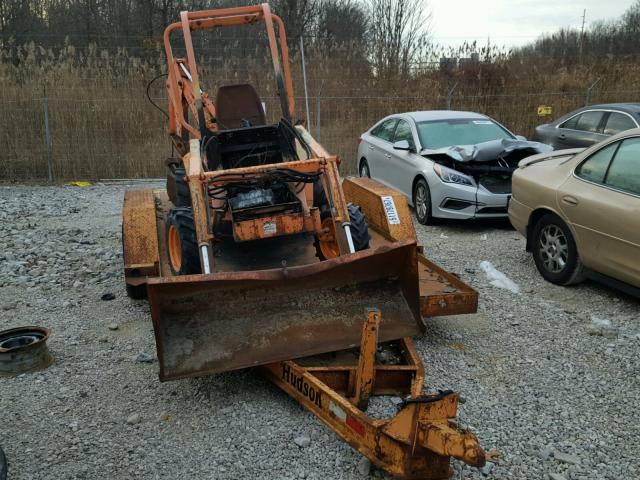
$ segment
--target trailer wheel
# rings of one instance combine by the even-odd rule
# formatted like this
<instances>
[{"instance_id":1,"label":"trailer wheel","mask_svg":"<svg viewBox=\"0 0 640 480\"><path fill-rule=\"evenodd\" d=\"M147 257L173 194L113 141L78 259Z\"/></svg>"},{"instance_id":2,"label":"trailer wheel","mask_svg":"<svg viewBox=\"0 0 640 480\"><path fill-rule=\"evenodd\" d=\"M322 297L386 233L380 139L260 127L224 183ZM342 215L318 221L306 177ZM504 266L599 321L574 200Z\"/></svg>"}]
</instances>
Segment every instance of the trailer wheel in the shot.
<instances>
[{"instance_id":1,"label":"trailer wheel","mask_svg":"<svg viewBox=\"0 0 640 480\"><path fill-rule=\"evenodd\" d=\"M314 244L316 251L316 256L321 260L325 260L338 257L340 253L335 233L335 224L329 210L321 214L323 228L328 232L316 236ZM370 237L368 231L368 225L366 219L359 206L349 203L347 206L351 224L350 229L355 251L360 251L369 248Z\"/></svg>"},{"instance_id":2,"label":"trailer wheel","mask_svg":"<svg viewBox=\"0 0 640 480\"><path fill-rule=\"evenodd\" d=\"M167 247L170 267L174 275L182 275L197 274L201 273L201 268L197 245L197 241L192 209L188 208L176 208L171 210L167 218L166 225L166 233Z\"/></svg>"}]
</instances>

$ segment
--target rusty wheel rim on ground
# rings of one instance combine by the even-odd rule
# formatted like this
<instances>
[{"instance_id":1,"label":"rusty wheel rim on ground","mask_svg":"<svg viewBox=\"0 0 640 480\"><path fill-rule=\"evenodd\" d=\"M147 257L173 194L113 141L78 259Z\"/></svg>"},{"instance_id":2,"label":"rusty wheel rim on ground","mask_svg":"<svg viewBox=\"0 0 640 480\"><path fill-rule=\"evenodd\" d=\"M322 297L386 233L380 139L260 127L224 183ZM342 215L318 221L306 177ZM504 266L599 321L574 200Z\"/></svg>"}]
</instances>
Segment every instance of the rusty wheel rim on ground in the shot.
<instances>
[{"instance_id":1,"label":"rusty wheel rim on ground","mask_svg":"<svg viewBox=\"0 0 640 480\"><path fill-rule=\"evenodd\" d=\"M46 368L53 363L53 358L48 349L46 343L50 332L47 328L35 326L26 326L0 331L0 376L12 376Z\"/></svg>"},{"instance_id":2,"label":"rusty wheel rim on ground","mask_svg":"<svg viewBox=\"0 0 640 480\"><path fill-rule=\"evenodd\" d=\"M168 241L169 259L172 268L174 272L179 272L181 268L182 262L182 258L181 243L180 236L178 230L174 225L170 225L168 232Z\"/></svg>"},{"instance_id":3,"label":"rusty wheel rim on ground","mask_svg":"<svg viewBox=\"0 0 640 480\"><path fill-rule=\"evenodd\" d=\"M338 244L336 240L335 229L335 224L331 216L322 220L322 226L324 231L318 238L321 252L325 259L332 259L338 257L340 253Z\"/></svg>"}]
</instances>

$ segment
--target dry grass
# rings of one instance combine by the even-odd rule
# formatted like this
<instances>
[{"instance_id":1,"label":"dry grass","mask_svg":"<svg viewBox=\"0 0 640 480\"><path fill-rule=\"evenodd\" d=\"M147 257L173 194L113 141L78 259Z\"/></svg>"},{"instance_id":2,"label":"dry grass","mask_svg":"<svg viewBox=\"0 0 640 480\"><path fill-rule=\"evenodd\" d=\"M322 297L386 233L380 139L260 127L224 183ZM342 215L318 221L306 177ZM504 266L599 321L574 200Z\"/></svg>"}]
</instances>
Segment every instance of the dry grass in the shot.
<instances>
[{"instance_id":1,"label":"dry grass","mask_svg":"<svg viewBox=\"0 0 640 480\"><path fill-rule=\"evenodd\" d=\"M2 146L0 180L43 179L47 177L47 154L44 135L43 96L48 98L55 179L78 179L156 177L164 174L164 159L171 153L164 118L145 98L145 89L148 81L164 70L164 58L161 49L146 50L143 59L129 56L126 50L89 48L80 51L70 46L54 51L30 45L0 49L0 142ZM601 79L592 94L591 102L640 101L639 67L633 58L594 58L570 67L545 59L520 63L497 56L493 61L446 73L431 69L416 73L409 79L376 79L365 64L352 56L347 49L326 54L308 51L311 132L316 134L317 98L320 91L321 142L331 151L341 155L346 173L354 170L358 135L381 117L394 112L446 108L448 91L455 85L453 109L478 111L494 117L518 134L531 135L533 128L544 120L537 117L537 105L552 105L555 117L585 104L586 88L597 79ZM201 76L208 91L214 94L219 84L252 82L266 102L268 113L275 117L278 107L269 67L259 47L252 51L228 52L224 55L204 57L201 64ZM304 118L304 102L299 57L293 51L292 64L299 117ZM164 109L166 103L161 79L153 87L151 94ZM217 79L215 84L206 83L208 79Z\"/></svg>"}]
</instances>

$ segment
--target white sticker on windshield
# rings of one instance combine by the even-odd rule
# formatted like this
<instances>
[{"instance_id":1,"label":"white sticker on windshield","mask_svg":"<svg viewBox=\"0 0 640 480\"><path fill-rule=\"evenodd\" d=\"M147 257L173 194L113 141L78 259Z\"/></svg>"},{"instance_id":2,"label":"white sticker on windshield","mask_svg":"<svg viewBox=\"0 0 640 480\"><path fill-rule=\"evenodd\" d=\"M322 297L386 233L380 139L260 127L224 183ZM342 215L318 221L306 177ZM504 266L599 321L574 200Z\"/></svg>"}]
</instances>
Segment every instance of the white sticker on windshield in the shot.
<instances>
[{"instance_id":1,"label":"white sticker on windshield","mask_svg":"<svg viewBox=\"0 0 640 480\"><path fill-rule=\"evenodd\" d=\"M474 124L485 125L489 125L493 123L489 120L474 120L473 122Z\"/></svg>"},{"instance_id":2,"label":"white sticker on windshield","mask_svg":"<svg viewBox=\"0 0 640 480\"><path fill-rule=\"evenodd\" d=\"M382 201L388 220L391 225L396 225L401 223L399 216L397 212L395 204L392 196L381 196Z\"/></svg>"}]
</instances>

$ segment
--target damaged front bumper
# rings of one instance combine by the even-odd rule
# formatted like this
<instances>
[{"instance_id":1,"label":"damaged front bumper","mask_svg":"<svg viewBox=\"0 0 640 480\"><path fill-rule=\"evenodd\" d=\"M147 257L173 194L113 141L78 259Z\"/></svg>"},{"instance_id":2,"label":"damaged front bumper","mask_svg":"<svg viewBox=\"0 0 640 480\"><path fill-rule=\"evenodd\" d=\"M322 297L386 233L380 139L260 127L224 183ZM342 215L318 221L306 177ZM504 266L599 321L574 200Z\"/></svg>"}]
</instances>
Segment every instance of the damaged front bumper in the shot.
<instances>
[{"instance_id":1,"label":"damaged front bumper","mask_svg":"<svg viewBox=\"0 0 640 480\"><path fill-rule=\"evenodd\" d=\"M421 154L450 171L458 172L474 183L471 185L444 181L440 174L431 186L432 190L433 215L442 218L462 219L477 218L506 218L511 192L511 176L521 159L536 153L551 151L551 147L537 142L505 139L491 141L473 145L462 145L433 150L423 150Z\"/></svg>"},{"instance_id":2,"label":"damaged front bumper","mask_svg":"<svg viewBox=\"0 0 640 480\"><path fill-rule=\"evenodd\" d=\"M432 188L433 213L434 217L454 219L489 218L507 218L507 210L511 193L494 193L490 191L481 184L477 186L456 185L439 182L436 188Z\"/></svg>"}]
</instances>

